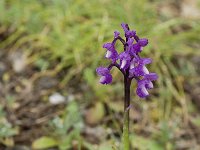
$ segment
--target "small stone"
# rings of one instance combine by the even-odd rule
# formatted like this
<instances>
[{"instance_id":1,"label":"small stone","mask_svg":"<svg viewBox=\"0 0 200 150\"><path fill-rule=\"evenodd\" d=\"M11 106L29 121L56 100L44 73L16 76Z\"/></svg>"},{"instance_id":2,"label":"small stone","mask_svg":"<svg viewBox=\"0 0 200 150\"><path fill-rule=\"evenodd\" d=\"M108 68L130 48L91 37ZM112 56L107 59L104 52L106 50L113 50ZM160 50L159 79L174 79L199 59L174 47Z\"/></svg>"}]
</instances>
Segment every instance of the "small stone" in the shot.
<instances>
[{"instance_id":1,"label":"small stone","mask_svg":"<svg viewBox=\"0 0 200 150\"><path fill-rule=\"evenodd\" d=\"M65 100L66 100L64 96L59 93L56 93L52 94L49 98L49 102L54 105L60 104L65 102Z\"/></svg>"},{"instance_id":2,"label":"small stone","mask_svg":"<svg viewBox=\"0 0 200 150\"><path fill-rule=\"evenodd\" d=\"M26 66L27 58L25 54L21 52L15 52L11 54L9 58L12 63L12 67L15 72L17 73L21 73L25 70Z\"/></svg>"}]
</instances>

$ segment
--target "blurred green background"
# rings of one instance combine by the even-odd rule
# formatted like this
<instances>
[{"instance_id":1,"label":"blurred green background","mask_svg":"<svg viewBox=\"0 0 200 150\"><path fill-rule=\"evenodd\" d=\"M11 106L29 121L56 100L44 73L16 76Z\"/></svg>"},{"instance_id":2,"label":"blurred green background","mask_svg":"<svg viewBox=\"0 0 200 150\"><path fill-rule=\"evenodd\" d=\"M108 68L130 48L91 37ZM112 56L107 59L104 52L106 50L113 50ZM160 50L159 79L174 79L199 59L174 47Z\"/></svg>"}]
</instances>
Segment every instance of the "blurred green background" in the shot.
<instances>
[{"instance_id":1,"label":"blurred green background","mask_svg":"<svg viewBox=\"0 0 200 150\"><path fill-rule=\"evenodd\" d=\"M154 58L154 62L149 66L149 70L159 74L159 80L155 83L155 87L151 92L151 96L144 101L135 96L135 82L132 86L132 107L130 115L131 144L133 149L146 150L200 149L200 74L200 0L0 0L0 128L0 149L10 149L27 150L31 149L88 150L119 150L120 137L122 130L123 104L123 77L115 68L112 73L114 77L112 85L100 85L95 70L96 66L110 64L104 57L105 51L102 47L103 43L112 41L114 29L123 33L120 26L122 22L128 23L131 29L135 29L140 37L149 38L149 44L143 51L143 56ZM118 49L123 48L119 44Z\"/></svg>"}]
</instances>

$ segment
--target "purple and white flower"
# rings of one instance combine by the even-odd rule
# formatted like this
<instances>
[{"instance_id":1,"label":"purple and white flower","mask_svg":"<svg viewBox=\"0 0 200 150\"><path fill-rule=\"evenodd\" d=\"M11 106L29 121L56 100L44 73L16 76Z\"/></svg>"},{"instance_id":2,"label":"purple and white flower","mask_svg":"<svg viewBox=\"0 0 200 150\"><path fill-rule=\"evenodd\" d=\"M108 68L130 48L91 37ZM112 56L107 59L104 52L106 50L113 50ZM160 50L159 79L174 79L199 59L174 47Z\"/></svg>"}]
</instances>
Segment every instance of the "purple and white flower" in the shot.
<instances>
[{"instance_id":1,"label":"purple and white flower","mask_svg":"<svg viewBox=\"0 0 200 150\"><path fill-rule=\"evenodd\" d=\"M144 38L139 38L137 35L135 30L130 30L128 24L122 23L121 25L124 31L125 35L125 40L123 40L120 36L120 32L116 31L114 33L114 38L113 42L104 44L103 47L107 50L106 53L105 58L112 60L112 63L108 66L110 67L100 67L96 69L97 74L101 76L100 81L100 83L104 84L108 84L112 82L112 75L110 74L110 70L111 70L113 66L115 66L123 73L125 77L131 79L129 80L135 79L137 80L137 84L138 84L136 91L137 95L142 98L146 98L149 94L148 90L153 88L153 83L151 82L157 80L158 77L156 73L150 73L146 66L146 65L151 63L153 59L149 58L142 58L138 55L142 52L143 48L148 45L148 39ZM124 47L124 51L119 54L115 48L116 40L120 40L123 43Z\"/></svg>"},{"instance_id":2,"label":"purple and white flower","mask_svg":"<svg viewBox=\"0 0 200 150\"><path fill-rule=\"evenodd\" d=\"M108 84L112 82L112 75L110 73L109 69L104 67L98 67L96 70L97 74L101 76L100 80L98 81L102 84Z\"/></svg>"},{"instance_id":3,"label":"purple and white flower","mask_svg":"<svg viewBox=\"0 0 200 150\"><path fill-rule=\"evenodd\" d=\"M136 91L137 95L142 98L144 98L148 96L149 95L148 90L153 88L153 84L152 81L154 81L158 79L158 77L156 73L152 73L145 75L143 79L142 80L138 80L137 84L138 82L138 85Z\"/></svg>"},{"instance_id":4,"label":"purple and white flower","mask_svg":"<svg viewBox=\"0 0 200 150\"><path fill-rule=\"evenodd\" d=\"M131 58L129 54L125 51L126 52L122 52L119 56L120 62L120 67L122 70L126 69L130 66L130 62Z\"/></svg>"},{"instance_id":5,"label":"purple and white flower","mask_svg":"<svg viewBox=\"0 0 200 150\"><path fill-rule=\"evenodd\" d=\"M106 48L107 50L105 57L106 58L111 59L114 64L118 58L118 54L116 50L115 51L115 47L113 43L105 43L103 46L103 48Z\"/></svg>"},{"instance_id":6,"label":"purple and white flower","mask_svg":"<svg viewBox=\"0 0 200 150\"><path fill-rule=\"evenodd\" d=\"M145 74L149 74L149 70L147 69L145 65L150 64L152 61L152 59L148 58L135 58L137 59L133 59L131 62L130 68L129 71L129 76L130 78L136 76L134 77L144 76Z\"/></svg>"}]
</instances>

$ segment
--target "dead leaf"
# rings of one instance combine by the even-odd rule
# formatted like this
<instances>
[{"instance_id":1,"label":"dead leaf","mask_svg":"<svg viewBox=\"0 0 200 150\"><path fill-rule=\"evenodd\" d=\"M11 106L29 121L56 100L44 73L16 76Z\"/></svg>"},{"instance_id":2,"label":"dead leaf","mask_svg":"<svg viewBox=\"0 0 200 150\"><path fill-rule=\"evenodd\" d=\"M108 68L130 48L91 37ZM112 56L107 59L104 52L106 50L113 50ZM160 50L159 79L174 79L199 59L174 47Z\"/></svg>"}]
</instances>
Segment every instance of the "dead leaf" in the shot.
<instances>
[{"instance_id":1,"label":"dead leaf","mask_svg":"<svg viewBox=\"0 0 200 150\"><path fill-rule=\"evenodd\" d=\"M88 124L93 125L94 125L100 122L103 118L105 114L105 112L103 104L101 102L97 102L95 105L88 110L87 111L85 115L85 119Z\"/></svg>"}]
</instances>

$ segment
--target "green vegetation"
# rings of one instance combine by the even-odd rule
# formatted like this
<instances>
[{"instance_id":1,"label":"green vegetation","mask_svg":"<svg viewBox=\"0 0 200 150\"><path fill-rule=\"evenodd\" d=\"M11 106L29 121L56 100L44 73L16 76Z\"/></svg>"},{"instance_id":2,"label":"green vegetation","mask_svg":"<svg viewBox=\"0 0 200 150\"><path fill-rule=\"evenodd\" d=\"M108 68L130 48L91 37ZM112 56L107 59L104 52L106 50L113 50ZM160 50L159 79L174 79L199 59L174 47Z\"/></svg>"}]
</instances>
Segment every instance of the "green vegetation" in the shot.
<instances>
[{"instance_id":1,"label":"green vegetation","mask_svg":"<svg viewBox=\"0 0 200 150\"><path fill-rule=\"evenodd\" d=\"M112 85L104 86L98 84L98 79L95 73L95 69L101 62L104 51L102 47L103 43L112 39L111 32L116 29L122 31L120 27L121 22L127 22L131 28L136 29L141 37L145 37L150 39L150 44L143 52L154 60L150 70L159 74L159 80L156 84L156 88L152 92L152 96L146 100L141 101L133 95L133 105L137 107L140 111L136 112L132 112L132 120L139 118L137 123L131 124L132 140L131 145L142 150L142 145L152 145L143 149L176 149L179 145L176 143L184 141L181 136L176 137L178 131L190 130L188 123L193 122L198 129L199 126L200 114L198 114L195 105L191 102L192 96L185 91L185 85L187 84L192 86L199 81L194 62L191 60L193 56L200 58L199 44L200 38L200 23L199 19L185 18L180 14L176 16L171 16L162 11L161 4L167 3L160 0L154 0L151 2L147 0L129 0L125 1L107 0L0 0L0 50L7 54L20 51L26 55L28 68L33 71L29 77L23 77L33 82L41 77L46 76L50 76L59 80L57 88L65 94L70 94L69 89L74 89L82 98L65 106L67 107L62 109L61 115L50 119L48 125L48 134L33 142L32 147L48 147L57 146L64 150L72 148L73 138L80 142L78 145L79 149L82 145L87 149L95 150L96 145L91 143L81 134L83 129L78 125L87 126L87 120L85 123L81 109L87 110L88 107L93 107L98 109L91 109L92 114L97 116L89 116L98 119L90 121L100 125L104 128L114 129L116 133L121 133L121 125L118 125L119 120L113 115L121 113L122 83L114 82ZM0 110L0 142L6 145L6 141L21 132L16 129L21 125L8 123L5 116L10 113L4 107L4 103L1 99L0 102L3 106ZM117 148L120 138L111 133L109 140L102 139L99 147L107 147L104 145L110 145ZM6 84L9 79L8 74L12 72L7 71L2 77L2 82ZM114 69L114 76L122 79L121 75ZM111 117L108 124L102 117L108 118ZM43 145L45 140L48 145ZM192 137L190 141L196 141ZM76 113L77 117L73 117ZM112 150L111 146L108 150Z\"/></svg>"}]
</instances>

